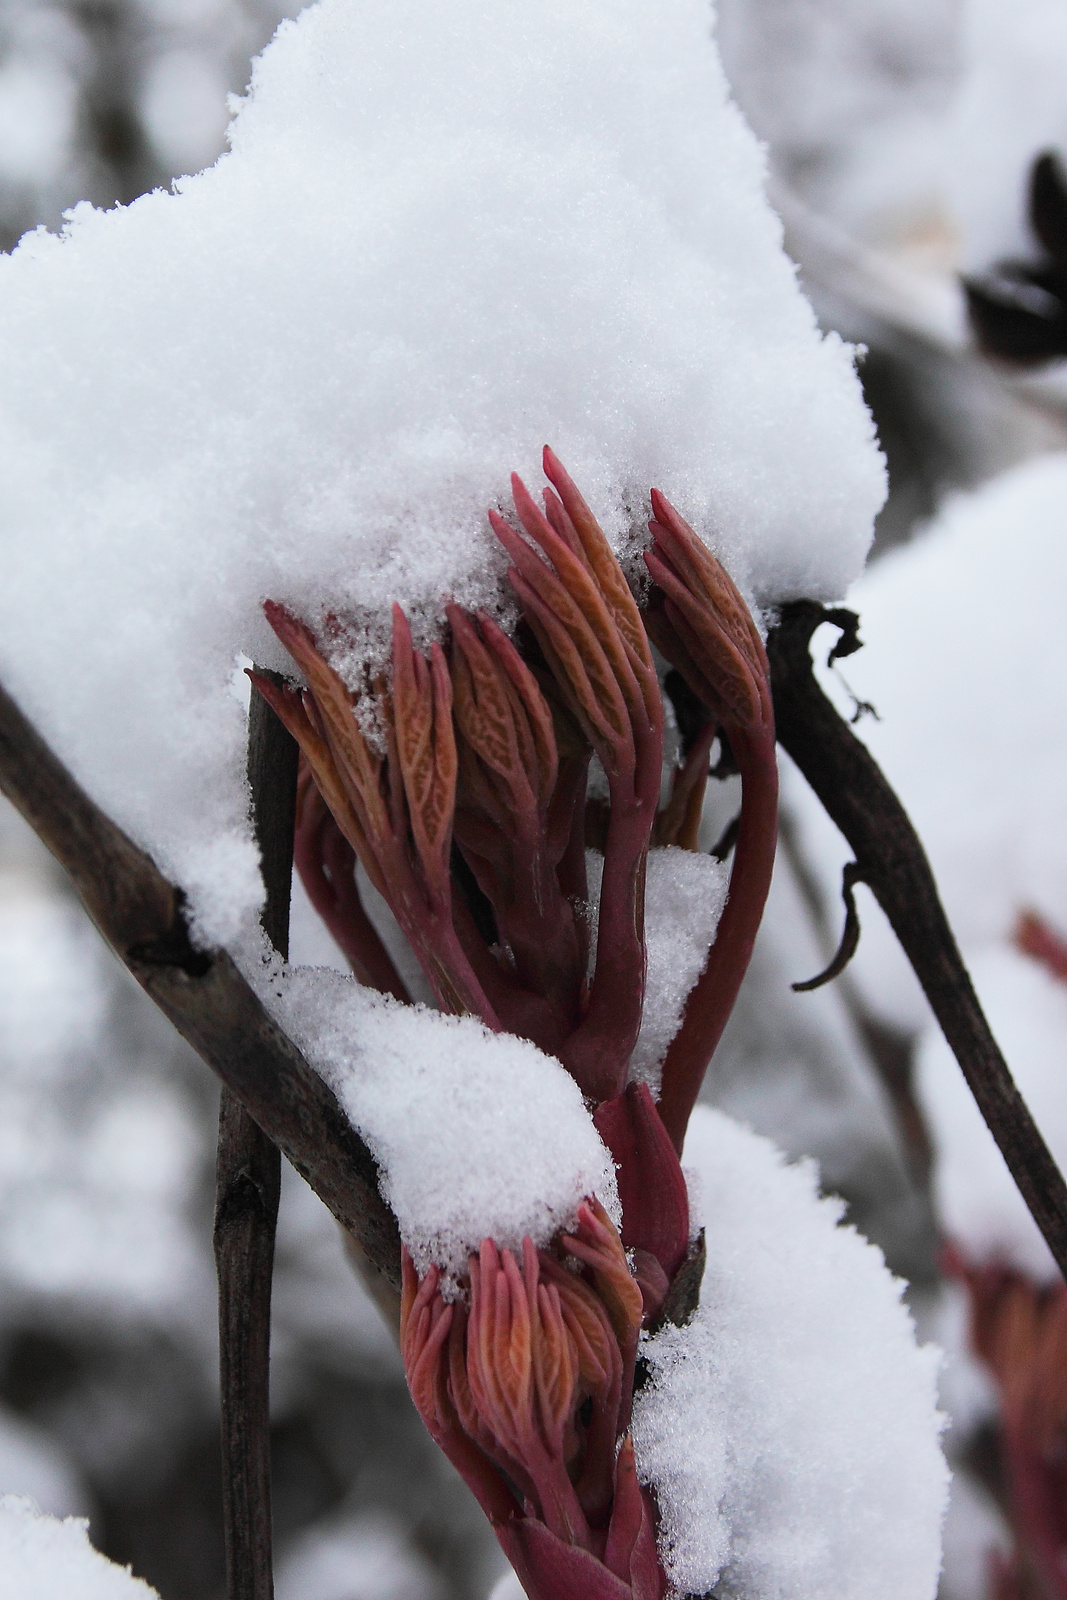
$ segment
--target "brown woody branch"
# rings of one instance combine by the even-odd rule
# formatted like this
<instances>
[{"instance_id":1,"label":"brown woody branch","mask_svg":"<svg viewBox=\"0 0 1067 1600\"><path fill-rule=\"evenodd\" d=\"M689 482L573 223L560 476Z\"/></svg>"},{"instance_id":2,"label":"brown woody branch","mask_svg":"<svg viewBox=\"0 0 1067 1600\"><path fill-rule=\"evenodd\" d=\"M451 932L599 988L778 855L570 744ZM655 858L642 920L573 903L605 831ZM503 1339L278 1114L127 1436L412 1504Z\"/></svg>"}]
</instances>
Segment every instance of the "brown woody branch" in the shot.
<instances>
[{"instance_id":1,"label":"brown woody branch","mask_svg":"<svg viewBox=\"0 0 1067 1600\"><path fill-rule=\"evenodd\" d=\"M214 1241L218 1287L223 1524L229 1600L273 1600L269 1378L271 1286L280 1184L280 1154L232 1092L223 1086L220 1103ZM288 954L297 768L297 745L264 700L254 693L250 702L247 770L251 795L253 831L259 849L266 894L261 921L270 943L286 959Z\"/></svg>"},{"instance_id":2,"label":"brown woody branch","mask_svg":"<svg viewBox=\"0 0 1067 1600\"><path fill-rule=\"evenodd\" d=\"M983 1013L946 916L923 847L905 811L875 761L820 688L811 669L810 642L816 627L828 620L844 634L833 655L844 656L859 647L855 614L800 600L784 607L780 622L768 637L777 735L852 848L856 859L849 880L866 882L878 900L910 962L1015 1181L1060 1268L1067 1278L1067 1187L1012 1077Z\"/></svg>"},{"instance_id":3,"label":"brown woody branch","mask_svg":"<svg viewBox=\"0 0 1067 1600\"><path fill-rule=\"evenodd\" d=\"M335 1096L266 1011L229 956L222 949L199 950L190 940L181 891L165 879L153 862L86 795L4 690L0 687L0 787L66 869L92 920L145 990L353 1236L370 1262L391 1284L399 1286L399 1235L395 1220L380 1196L375 1159L345 1116Z\"/></svg>"}]
</instances>

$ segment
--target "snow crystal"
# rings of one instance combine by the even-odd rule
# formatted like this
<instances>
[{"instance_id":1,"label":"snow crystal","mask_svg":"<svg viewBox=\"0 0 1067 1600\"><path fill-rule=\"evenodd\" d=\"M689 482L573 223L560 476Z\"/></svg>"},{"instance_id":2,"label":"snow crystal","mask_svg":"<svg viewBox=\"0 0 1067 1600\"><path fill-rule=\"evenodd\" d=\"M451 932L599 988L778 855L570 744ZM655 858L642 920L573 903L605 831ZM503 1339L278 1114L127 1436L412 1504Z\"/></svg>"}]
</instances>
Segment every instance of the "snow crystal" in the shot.
<instances>
[{"instance_id":1,"label":"snow crystal","mask_svg":"<svg viewBox=\"0 0 1067 1600\"><path fill-rule=\"evenodd\" d=\"M614 1169L574 1081L560 1064L523 1039L490 1032L472 1017L450 1017L378 996L333 971L283 968L275 960L248 968L269 1009L331 1085L382 1168L382 1190L420 1272L434 1261L457 1278L466 1272L468 1258L486 1236L515 1249L527 1233L539 1244L548 1242L561 1226L573 1225L581 1198L594 1193L619 1221Z\"/></svg>"},{"instance_id":2,"label":"snow crystal","mask_svg":"<svg viewBox=\"0 0 1067 1600\"><path fill-rule=\"evenodd\" d=\"M707 536L757 601L840 594L861 563L884 480L847 346L818 332L761 193L762 153L727 97L704 0L460 0L325 0L279 30L232 125L232 149L210 170L106 214L77 206L63 237L33 233L0 266L0 474L5 580L0 598L0 676L90 791L187 888L204 936L230 941L260 895L243 785L244 720L229 686L235 655L286 665L259 612L268 594L317 621L331 609L378 637L388 601L403 599L425 636L445 595L497 605L502 562L486 529L485 508L505 497L512 467L536 482L541 443L554 444L621 547L643 526L649 484L658 482Z\"/></svg>"},{"instance_id":3,"label":"snow crystal","mask_svg":"<svg viewBox=\"0 0 1067 1600\"><path fill-rule=\"evenodd\" d=\"M1067 835L1062 824L1067 791L1067 681L1062 652L1062 599L1067 590L1067 453L1030 461L969 496L956 497L926 535L879 561L850 592L849 603L859 612L864 649L840 665L853 695L876 706L880 720L866 716L857 728L909 812L932 863L946 911L966 952L1009 937L1019 911L1031 906L1056 927L1067 921ZM887 924L864 889L858 895L863 933L850 972L878 1013L899 1027L916 1028L926 1021L925 1002ZM847 848L803 782L786 772L786 791L802 820L805 846L820 874L836 926L841 867ZM855 703L834 674L824 674L824 684L849 716ZM815 655L824 659L833 633L817 636Z\"/></svg>"},{"instance_id":4,"label":"snow crystal","mask_svg":"<svg viewBox=\"0 0 1067 1600\"><path fill-rule=\"evenodd\" d=\"M88 1523L84 1519L68 1518L62 1521L40 1514L30 1500L6 1494L0 1498L0 1580L7 1600L97 1600L159 1600L156 1591L94 1550L88 1542Z\"/></svg>"},{"instance_id":5,"label":"snow crystal","mask_svg":"<svg viewBox=\"0 0 1067 1600\"><path fill-rule=\"evenodd\" d=\"M634 1432L640 1474L657 1488L666 1569L680 1592L703 1594L716 1585L741 1600L932 1600L937 1588L941 1525L948 1475L938 1443L935 1349L917 1349L911 1319L879 1253L851 1229L838 1226L840 1202L818 1198L814 1164L788 1165L772 1145L707 1107L696 1108L683 1159L697 1169L708 1253L700 1310L686 1329L667 1328L642 1345L653 1379L636 1397Z\"/></svg>"},{"instance_id":6,"label":"snow crystal","mask_svg":"<svg viewBox=\"0 0 1067 1600\"><path fill-rule=\"evenodd\" d=\"M1059 1271L1024 1202L940 1032L931 1026L923 1037L918 1056L916 1086L935 1146L934 1191L943 1227L972 1261L1003 1260L1038 1280L1054 1281ZM1014 1077L1061 1169L1067 1169L1067 987L1031 958L1008 948L983 951L972 960L971 970L982 1004Z\"/></svg>"},{"instance_id":7,"label":"snow crystal","mask_svg":"<svg viewBox=\"0 0 1067 1600\"><path fill-rule=\"evenodd\" d=\"M727 895L729 867L708 855L671 846L649 850L645 892L646 988L639 1036L631 1057L630 1078L648 1084L654 1095L658 1095L663 1059L681 1021L685 1000L704 968ZM594 954L603 856L591 850L587 854L587 873L593 922L591 961Z\"/></svg>"}]
</instances>

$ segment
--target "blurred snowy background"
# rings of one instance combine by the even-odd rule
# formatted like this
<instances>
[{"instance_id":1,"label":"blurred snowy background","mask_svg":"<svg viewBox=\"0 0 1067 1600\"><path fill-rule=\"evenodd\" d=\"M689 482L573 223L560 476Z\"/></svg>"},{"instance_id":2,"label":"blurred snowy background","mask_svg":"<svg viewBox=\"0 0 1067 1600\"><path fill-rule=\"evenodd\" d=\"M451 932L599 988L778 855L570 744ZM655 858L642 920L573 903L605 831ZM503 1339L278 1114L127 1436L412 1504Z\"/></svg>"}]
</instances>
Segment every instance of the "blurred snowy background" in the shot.
<instances>
[{"instance_id":1,"label":"blurred snowy background","mask_svg":"<svg viewBox=\"0 0 1067 1600\"><path fill-rule=\"evenodd\" d=\"M1024 371L981 358L968 328L959 274L988 275L1003 258L1036 259L1025 203L1031 163L1044 150L1067 152L1067 7L1046 0L719 0L719 43L739 104L768 147L771 186L793 255L824 324L868 346L861 373L889 463L891 491L867 574L853 595L868 648L824 680L834 697L870 743L917 820L993 1023L1061 1161L1067 1156L1067 990L1048 964L1019 949L1018 917L1033 912L1052 933L1067 931L1065 700L1061 621L1067 578L1067 388L1060 360ZM0 1490L30 1494L46 1511L89 1515L95 1544L175 1600L221 1595L211 1197L216 1087L97 939L39 845L7 809L0 813ZM825 1182L906 1279L922 1334L944 1344L949 1453L958 1472L946 1540L945 1600L992 1596L991 1553L1010 1551L992 1380L968 1352L964 1291L938 1274L940 1242L949 1235L976 1261L1006 1260L1041 1284L1048 1269L930 1024L924 1003L865 889L858 892L864 933L856 963L834 986L799 996L789 986L821 969L838 940L843 845L794 772L787 772L779 867L755 960L704 1095L793 1153L817 1156ZM279 1600L482 1600L502 1570L495 1544L467 1492L431 1446L409 1405L394 1344L349 1269L331 1219L299 1179L287 1172L280 1224L274 1313L274 1468ZM83 200L109 207L210 163L224 147L227 105L284 12L270 0L3 0L0 4L0 247ZM294 958L331 960L327 940L299 895L294 910ZM731 781L715 787L704 828L709 847L737 809Z\"/></svg>"}]
</instances>

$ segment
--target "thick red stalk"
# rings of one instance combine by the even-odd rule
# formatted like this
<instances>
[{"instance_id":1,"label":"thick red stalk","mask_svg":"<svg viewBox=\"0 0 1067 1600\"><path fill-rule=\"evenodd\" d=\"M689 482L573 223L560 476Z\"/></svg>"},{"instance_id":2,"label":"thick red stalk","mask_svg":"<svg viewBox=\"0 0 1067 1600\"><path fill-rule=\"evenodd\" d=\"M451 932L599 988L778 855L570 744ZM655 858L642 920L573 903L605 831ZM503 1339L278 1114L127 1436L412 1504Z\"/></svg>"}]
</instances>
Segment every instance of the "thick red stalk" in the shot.
<instances>
[{"instance_id":1,"label":"thick red stalk","mask_svg":"<svg viewBox=\"0 0 1067 1600\"><path fill-rule=\"evenodd\" d=\"M596 961L584 1018L556 1052L587 1096L598 1101L616 1096L625 1085L629 1059L639 1032L645 985L644 888L647 853L656 815L662 760L662 706L647 636L618 564L591 512L551 451L545 451L545 470L559 494L546 491L543 513L516 476L511 480L516 509L524 530L546 559L542 559L497 513L489 513L492 526L515 563L508 575L568 706L599 758L607 776L611 802L601 892Z\"/></svg>"},{"instance_id":2,"label":"thick red stalk","mask_svg":"<svg viewBox=\"0 0 1067 1600\"><path fill-rule=\"evenodd\" d=\"M355 879L356 855L320 794L305 760L301 758L298 785L296 825L294 835L294 862L308 897L361 983L410 1004L410 997L364 908Z\"/></svg>"},{"instance_id":3,"label":"thick red stalk","mask_svg":"<svg viewBox=\"0 0 1067 1600\"><path fill-rule=\"evenodd\" d=\"M451 688L442 652L436 646L429 664L413 650L407 622L399 608L394 609L394 689L404 713L386 703L390 754L386 760L370 747L356 719L352 694L320 654L308 627L270 600L263 607L269 623L307 677L310 688L305 693L277 688L255 673L250 677L299 743L319 789L375 886L383 894L427 977L440 1007L447 1012L476 1014L495 1032L502 1026L477 978L453 926L448 868L456 773L455 749L451 719Z\"/></svg>"},{"instance_id":4,"label":"thick red stalk","mask_svg":"<svg viewBox=\"0 0 1067 1600\"><path fill-rule=\"evenodd\" d=\"M730 1015L750 959L772 876L777 837L778 778L769 668L763 645L745 603L726 571L661 493L652 490L654 544L644 558L656 586L644 621L650 633L728 738L742 781L742 806L727 901L705 969L688 998L683 1020L664 1061L659 1111L677 1150L681 1150L688 1121L708 1065Z\"/></svg>"},{"instance_id":5,"label":"thick red stalk","mask_svg":"<svg viewBox=\"0 0 1067 1600\"><path fill-rule=\"evenodd\" d=\"M731 747L742 778L742 804L727 900L704 971L689 996L681 1025L668 1050L663 1068L659 1113L680 1154L691 1113L710 1062L731 1013L750 961L771 881L777 844L778 771L773 733L747 741L735 731L731 733Z\"/></svg>"}]
</instances>

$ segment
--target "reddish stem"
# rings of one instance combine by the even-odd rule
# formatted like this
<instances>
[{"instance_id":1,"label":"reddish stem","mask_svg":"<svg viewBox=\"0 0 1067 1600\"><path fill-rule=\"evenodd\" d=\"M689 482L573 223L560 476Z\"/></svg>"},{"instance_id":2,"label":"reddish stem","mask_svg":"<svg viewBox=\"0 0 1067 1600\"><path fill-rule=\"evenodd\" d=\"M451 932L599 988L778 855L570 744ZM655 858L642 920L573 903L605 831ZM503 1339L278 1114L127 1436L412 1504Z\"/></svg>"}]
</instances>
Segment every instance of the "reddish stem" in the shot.
<instances>
[{"instance_id":1,"label":"reddish stem","mask_svg":"<svg viewBox=\"0 0 1067 1600\"><path fill-rule=\"evenodd\" d=\"M625 1086L629 1062L640 1028L647 964L644 937L644 897L648 844L655 809L633 798L616 800L613 793L610 813L601 892L595 969L585 1018L562 1048L561 1059L586 1095L598 1102L618 1096Z\"/></svg>"},{"instance_id":2,"label":"reddish stem","mask_svg":"<svg viewBox=\"0 0 1067 1600\"><path fill-rule=\"evenodd\" d=\"M359 982L410 1004L410 997L389 954L365 911L354 876L356 855L327 808L305 767L301 775L301 806L294 838L294 861L309 899L347 960Z\"/></svg>"},{"instance_id":3,"label":"reddish stem","mask_svg":"<svg viewBox=\"0 0 1067 1600\"><path fill-rule=\"evenodd\" d=\"M730 729L731 747L742 778L742 805L728 897L704 971L689 996L682 1024L668 1051L664 1065L659 1111L678 1152L682 1150L688 1121L709 1064L731 1012L750 960L772 876L777 838L778 773L773 733L758 727L750 737L738 729Z\"/></svg>"}]
</instances>

